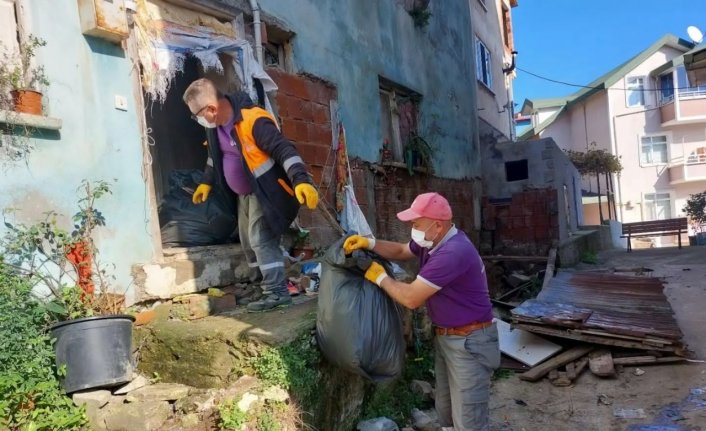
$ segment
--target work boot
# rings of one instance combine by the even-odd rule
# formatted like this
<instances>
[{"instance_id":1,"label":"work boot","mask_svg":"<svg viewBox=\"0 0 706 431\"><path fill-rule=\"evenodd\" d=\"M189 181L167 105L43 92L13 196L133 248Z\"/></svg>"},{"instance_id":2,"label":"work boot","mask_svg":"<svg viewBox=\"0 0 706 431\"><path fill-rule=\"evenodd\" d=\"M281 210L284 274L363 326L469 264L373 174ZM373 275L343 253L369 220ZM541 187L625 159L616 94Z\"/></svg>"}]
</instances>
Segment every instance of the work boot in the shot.
<instances>
[{"instance_id":1,"label":"work boot","mask_svg":"<svg viewBox=\"0 0 706 431\"><path fill-rule=\"evenodd\" d=\"M289 295L283 296L273 295L269 295L260 300L252 302L247 305L247 312L261 312L268 311L272 310L276 308L282 308L290 306L292 304L292 300Z\"/></svg>"}]
</instances>

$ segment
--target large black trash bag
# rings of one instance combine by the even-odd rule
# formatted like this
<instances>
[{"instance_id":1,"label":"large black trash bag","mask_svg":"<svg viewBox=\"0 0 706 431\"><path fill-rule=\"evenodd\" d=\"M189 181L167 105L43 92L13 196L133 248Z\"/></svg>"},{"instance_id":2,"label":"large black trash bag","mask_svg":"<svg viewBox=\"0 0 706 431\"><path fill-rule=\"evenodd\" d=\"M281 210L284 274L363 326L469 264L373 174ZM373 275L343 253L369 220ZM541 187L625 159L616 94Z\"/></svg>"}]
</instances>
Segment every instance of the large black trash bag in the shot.
<instances>
[{"instance_id":1,"label":"large black trash bag","mask_svg":"<svg viewBox=\"0 0 706 431\"><path fill-rule=\"evenodd\" d=\"M164 247L187 247L213 245L233 242L237 240L237 208L235 200L231 198L222 190L214 186L206 202L197 205L192 202L192 194L200 182L203 174L200 170L176 170L171 173L169 182L170 188L168 193L164 197L159 207L158 212L161 229L162 243Z\"/></svg>"},{"instance_id":2,"label":"large black trash bag","mask_svg":"<svg viewBox=\"0 0 706 431\"><path fill-rule=\"evenodd\" d=\"M400 308L384 291L364 278L364 272L356 265L360 257L369 259L370 253L356 250L352 257L346 257L342 248L344 238L329 247L322 263L322 270L318 300L317 327L317 337L320 348L327 360L339 367L377 382L393 379L401 375L404 363L405 345Z\"/></svg>"}]
</instances>

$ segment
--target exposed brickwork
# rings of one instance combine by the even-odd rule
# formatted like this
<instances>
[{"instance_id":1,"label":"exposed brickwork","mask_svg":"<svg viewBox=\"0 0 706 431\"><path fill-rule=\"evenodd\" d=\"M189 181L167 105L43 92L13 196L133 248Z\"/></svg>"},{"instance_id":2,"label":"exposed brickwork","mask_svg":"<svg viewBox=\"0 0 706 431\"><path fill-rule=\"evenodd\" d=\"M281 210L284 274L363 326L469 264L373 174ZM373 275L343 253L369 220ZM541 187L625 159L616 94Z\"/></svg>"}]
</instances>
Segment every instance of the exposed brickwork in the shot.
<instances>
[{"instance_id":1,"label":"exposed brickwork","mask_svg":"<svg viewBox=\"0 0 706 431\"><path fill-rule=\"evenodd\" d=\"M266 70L279 87L274 103L278 113L283 134L294 143L306 163L316 185L320 187L324 200L333 204L334 183L335 179L333 173L334 155L331 150L332 138L330 111L330 101L336 99L336 89L330 84L312 77L285 73L279 69L271 68ZM299 214L299 223L305 228L311 231L311 244L318 245L330 243L337 235L325 218L317 211L302 209Z\"/></svg>"},{"instance_id":2,"label":"exposed brickwork","mask_svg":"<svg viewBox=\"0 0 706 431\"><path fill-rule=\"evenodd\" d=\"M511 202L491 203L486 196L483 200L482 229L489 235L484 235L484 250L496 253L517 253L546 254L551 246L552 242L559 239L559 220L557 191L552 188L531 190L513 194Z\"/></svg>"},{"instance_id":3,"label":"exposed brickwork","mask_svg":"<svg viewBox=\"0 0 706 431\"><path fill-rule=\"evenodd\" d=\"M473 230L473 200L476 180L449 180L418 174L411 176L403 169L385 167L385 172L373 172L366 163L352 159L351 168L355 193L361 208L377 237L390 240L406 241L410 239L409 227L395 218L397 213L407 208L418 194L433 191L439 192L448 199L454 211L454 222L475 241L479 236ZM325 201L331 209L331 214L335 216L333 209L335 205L335 174L334 169L335 157L331 150L332 135L329 102L336 98L336 89L329 84L311 77L288 74L278 69L267 69L279 88L275 102L284 135L294 142L314 177L315 184L319 187ZM298 214L301 225L311 231L311 241L316 246L328 245L339 236L319 211L311 211L304 209ZM410 130L416 120L414 106L410 104L404 115L405 127Z\"/></svg>"}]
</instances>

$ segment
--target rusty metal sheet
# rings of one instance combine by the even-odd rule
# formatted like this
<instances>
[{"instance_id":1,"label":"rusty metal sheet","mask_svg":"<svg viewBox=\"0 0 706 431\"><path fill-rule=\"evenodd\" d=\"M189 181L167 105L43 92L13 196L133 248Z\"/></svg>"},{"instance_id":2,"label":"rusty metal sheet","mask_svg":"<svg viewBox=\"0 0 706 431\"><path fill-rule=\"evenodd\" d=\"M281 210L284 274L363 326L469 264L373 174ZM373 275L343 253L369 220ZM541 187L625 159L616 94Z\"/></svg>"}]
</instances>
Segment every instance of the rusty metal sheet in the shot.
<instances>
[{"instance_id":1,"label":"rusty metal sheet","mask_svg":"<svg viewBox=\"0 0 706 431\"><path fill-rule=\"evenodd\" d=\"M609 334L623 335L641 338L660 338L679 342L682 338L682 333L675 319L672 308L663 292L662 282L656 278L637 277L581 272L577 273L558 273L540 293L535 301L527 301L513 311L513 317L519 321L548 324L560 327L599 330ZM582 315L578 311L590 311L590 315L581 323L578 318Z\"/></svg>"}]
</instances>

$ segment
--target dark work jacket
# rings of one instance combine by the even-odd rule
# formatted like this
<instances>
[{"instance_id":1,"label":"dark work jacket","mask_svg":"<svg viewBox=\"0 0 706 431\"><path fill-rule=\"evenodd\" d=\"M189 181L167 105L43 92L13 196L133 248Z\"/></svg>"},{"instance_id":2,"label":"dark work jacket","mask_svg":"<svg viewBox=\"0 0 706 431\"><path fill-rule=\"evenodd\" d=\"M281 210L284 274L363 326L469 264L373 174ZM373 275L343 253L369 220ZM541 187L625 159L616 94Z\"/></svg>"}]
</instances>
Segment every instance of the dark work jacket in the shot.
<instances>
[{"instance_id":1,"label":"dark work jacket","mask_svg":"<svg viewBox=\"0 0 706 431\"><path fill-rule=\"evenodd\" d=\"M247 93L239 92L226 97L231 104L235 115L235 123L231 134L242 156L244 170L248 175L253 192L262 207L265 218L270 228L275 234L280 235L286 231L296 217L300 205L294 194L294 188L301 183L311 183L310 177L302 160L295 146L281 134L272 115L265 110L254 105ZM209 155L209 161L205 170L204 183L213 184L217 181L222 182L225 188L229 190L223 174L223 157L220 147L217 129L206 129Z\"/></svg>"}]
</instances>

